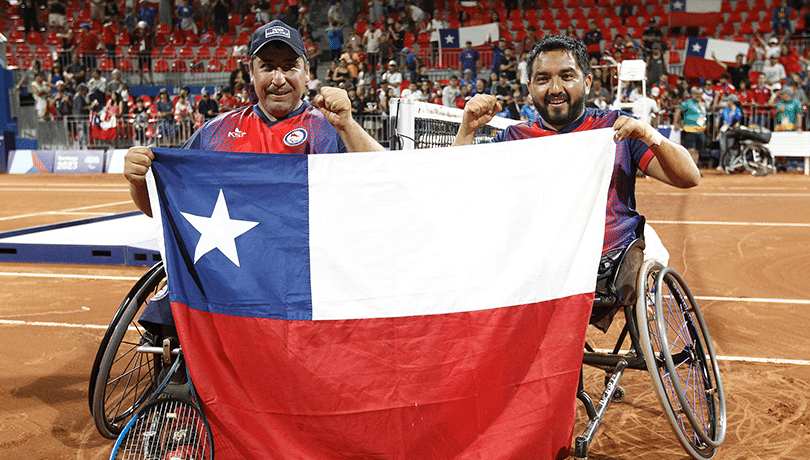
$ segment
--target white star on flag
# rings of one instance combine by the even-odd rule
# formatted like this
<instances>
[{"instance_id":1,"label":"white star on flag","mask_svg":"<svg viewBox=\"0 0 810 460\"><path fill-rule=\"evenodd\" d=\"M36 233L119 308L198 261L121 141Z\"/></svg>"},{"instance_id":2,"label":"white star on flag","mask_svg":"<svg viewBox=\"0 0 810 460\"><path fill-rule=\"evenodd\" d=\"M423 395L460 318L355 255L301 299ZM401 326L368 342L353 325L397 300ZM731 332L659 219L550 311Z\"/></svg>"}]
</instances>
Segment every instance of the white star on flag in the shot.
<instances>
[{"instance_id":1,"label":"white star on flag","mask_svg":"<svg viewBox=\"0 0 810 460\"><path fill-rule=\"evenodd\" d=\"M694 44L692 48L694 53L700 53L701 49L701 45L698 43L694 43Z\"/></svg>"},{"instance_id":2,"label":"white star on flag","mask_svg":"<svg viewBox=\"0 0 810 460\"><path fill-rule=\"evenodd\" d=\"M449 45L450 45L454 44L454 37L450 35L447 35L445 38L446 43Z\"/></svg>"},{"instance_id":3,"label":"white star on flag","mask_svg":"<svg viewBox=\"0 0 810 460\"><path fill-rule=\"evenodd\" d=\"M180 212L185 218L201 235L195 250L194 264L203 256L214 249L218 249L239 268L240 264L234 239L256 226L260 222L255 222L231 219L228 210L222 189L220 189L219 195L213 211L211 217L199 216L183 212Z\"/></svg>"}]
</instances>

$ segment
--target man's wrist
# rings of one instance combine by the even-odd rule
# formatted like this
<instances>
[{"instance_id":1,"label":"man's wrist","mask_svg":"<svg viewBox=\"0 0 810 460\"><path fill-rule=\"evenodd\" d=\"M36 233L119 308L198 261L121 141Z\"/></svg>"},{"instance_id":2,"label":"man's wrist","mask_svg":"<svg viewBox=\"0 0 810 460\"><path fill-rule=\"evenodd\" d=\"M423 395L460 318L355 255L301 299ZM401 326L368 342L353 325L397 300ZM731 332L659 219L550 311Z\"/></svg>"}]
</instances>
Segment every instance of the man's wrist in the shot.
<instances>
[{"instance_id":1,"label":"man's wrist","mask_svg":"<svg viewBox=\"0 0 810 460\"><path fill-rule=\"evenodd\" d=\"M650 125L645 123L645 127L646 133L645 137L641 139L648 147L652 145L660 146L663 140L663 135L659 131L655 129Z\"/></svg>"}]
</instances>

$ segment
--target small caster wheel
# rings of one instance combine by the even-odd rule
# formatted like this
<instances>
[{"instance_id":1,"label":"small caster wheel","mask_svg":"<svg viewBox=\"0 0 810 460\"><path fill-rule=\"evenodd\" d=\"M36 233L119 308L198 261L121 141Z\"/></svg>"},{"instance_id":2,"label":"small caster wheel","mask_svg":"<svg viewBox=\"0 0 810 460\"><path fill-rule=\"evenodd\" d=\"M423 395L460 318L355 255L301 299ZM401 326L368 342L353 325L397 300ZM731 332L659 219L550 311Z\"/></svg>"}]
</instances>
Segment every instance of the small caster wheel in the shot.
<instances>
[{"instance_id":1,"label":"small caster wheel","mask_svg":"<svg viewBox=\"0 0 810 460\"><path fill-rule=\"evenodd\" d=\"M617 403L621 403L624 399L626 394L624 388L620 386L617 386L612 398L613 402Z\"/></svg>"}]
</instances>

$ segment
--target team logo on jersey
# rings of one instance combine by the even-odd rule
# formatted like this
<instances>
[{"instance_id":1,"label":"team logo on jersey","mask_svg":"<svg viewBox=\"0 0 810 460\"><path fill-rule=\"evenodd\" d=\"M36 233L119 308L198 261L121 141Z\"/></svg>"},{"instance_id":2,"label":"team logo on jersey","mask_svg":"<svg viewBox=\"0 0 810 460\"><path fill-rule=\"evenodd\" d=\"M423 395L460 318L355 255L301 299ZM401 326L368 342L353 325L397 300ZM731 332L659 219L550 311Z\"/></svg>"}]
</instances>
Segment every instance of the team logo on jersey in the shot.
<instances>
[{"instance_id":1,"label":"team logo on jersey","mask_svg":"<svg viewBox=\"0 0 810 460\"><path fill-rule=\"evenodd\" d=\"M294 147L299 145L306 141L308 135L306 130L302 128L298 128L288 133L284 136L283 141L287 146Z\"/></svg>"},{"instance_id":2,"label":"team logo on jersey","mask_svg":"<svg viewBox=\"0 0 810 460\"><path fill-rule=\"evenodd\" d=\"M228 137L231 138L239 138L244 137L247 133L243 131L242 131L237 127L234 131L228 132Z\"/></svg>"}]
</instances>

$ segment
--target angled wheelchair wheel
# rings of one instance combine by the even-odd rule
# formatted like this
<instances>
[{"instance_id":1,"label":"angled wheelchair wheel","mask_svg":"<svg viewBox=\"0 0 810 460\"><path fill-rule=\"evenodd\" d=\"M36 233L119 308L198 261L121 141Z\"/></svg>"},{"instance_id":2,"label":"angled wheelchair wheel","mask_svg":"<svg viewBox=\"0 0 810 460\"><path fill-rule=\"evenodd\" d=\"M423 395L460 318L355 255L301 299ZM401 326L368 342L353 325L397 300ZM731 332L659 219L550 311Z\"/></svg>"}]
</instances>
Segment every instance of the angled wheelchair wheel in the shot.
<instances>
[{"instance_id":1,"label":"angled wheelchair wheel","mask_svg":"<svg viewBox=\"0 0 810 460\"><path fill-rule=\"evenodd\" d=\"M757 176L763 176L775 171L774 160L772 155L767 147L761 145L753 144L746 147L743 153L743 164L746 170L751 174Z\"/></svg>"},{"instance_id":2,"label":"angled wheelchair wheel","mask_svg":"<svg viewBox=\"0 0 810 460\"><path fill-rule=\"evenodd\" d=\"M143 353L136 350L141 346L160 346L157 336L145 330L137 321L148 300L157 293L164 283L165 273L162 263L158 263L149 270L135 285L127 296L114 317L100 346L91 375L89 391L91 410L97 429L102 436L112 439L116 438L128 420L149 397L162 366L160 356L153 353Z\"/></svg>"},{"instance_id":3,"label":"angled wheelchair wheel","mask_svg":"<svg viewBox=\"0 0 810 460\"><path fill-rule=\"evenodd\" d=\"M725 436L726 422L725 400L716 359L705 324L693 296L681 277L673 270L654 261L647 261L643 265L639 279L639 297L636 312L639 328L639 341L655 391L673 430L685 450L696 459L712 459Z\"/></svg>"}]
</instances>

